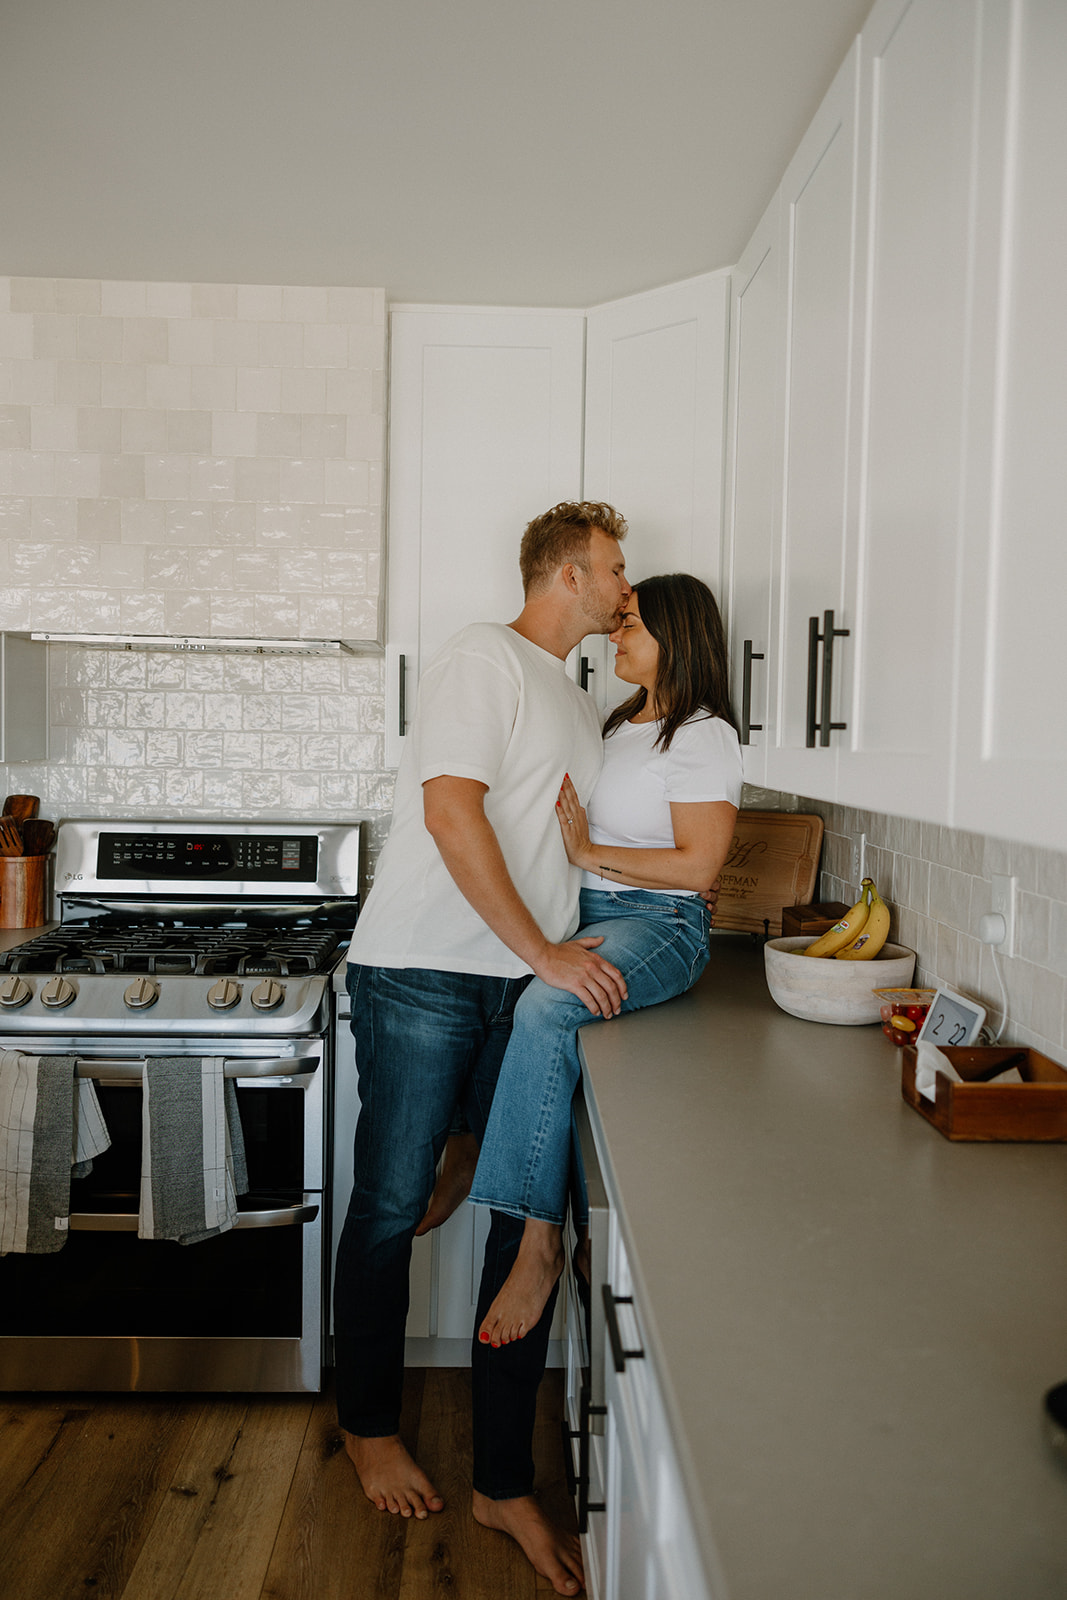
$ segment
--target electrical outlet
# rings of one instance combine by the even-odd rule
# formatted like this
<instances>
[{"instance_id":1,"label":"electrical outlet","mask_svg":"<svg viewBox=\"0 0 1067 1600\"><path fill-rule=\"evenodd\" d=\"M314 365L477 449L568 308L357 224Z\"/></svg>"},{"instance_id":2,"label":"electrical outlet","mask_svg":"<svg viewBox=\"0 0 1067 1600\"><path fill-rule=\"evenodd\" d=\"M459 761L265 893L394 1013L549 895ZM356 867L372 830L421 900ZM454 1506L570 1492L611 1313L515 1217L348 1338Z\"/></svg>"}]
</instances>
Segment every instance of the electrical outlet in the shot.
<instances>
[{"instance_id":1,"label":"electrical outlet","mask_svg":"<svg viewBox=\"0 0 1067 1600\"><path fill-rule=\"evenodd\" d=\"M991 874L992 900L991 910L1004 918L1005 928L1005 936L1000 947L1005 955L1012 957L1015 953L1015 900L1016 878L1011 875Z\"/></svg>"}]
</instances>

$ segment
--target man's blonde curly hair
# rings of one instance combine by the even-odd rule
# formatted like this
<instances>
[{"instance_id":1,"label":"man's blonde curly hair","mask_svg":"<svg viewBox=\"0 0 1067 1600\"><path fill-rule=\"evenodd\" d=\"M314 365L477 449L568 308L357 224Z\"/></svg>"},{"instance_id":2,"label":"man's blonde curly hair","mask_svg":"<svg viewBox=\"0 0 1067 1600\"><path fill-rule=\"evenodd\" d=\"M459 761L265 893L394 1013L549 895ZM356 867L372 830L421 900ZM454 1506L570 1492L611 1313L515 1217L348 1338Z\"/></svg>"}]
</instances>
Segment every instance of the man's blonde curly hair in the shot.
<instances>
[{"instance_id":1,"label":"man's blonde curly hair","mask_svg":"<svg viewBox=\"0 0 1067 1600\"><path fill-rule=\"evenodd\" d=\"M588 571L588 552L592 529L598 529L616 540L623 540L627 531L626 520L609 504L601 502L571 501L558 504L528 524L520 546L520 569L525 597L529 598L547 588L561 565L572 563L584 571Z\"/></svg>"}]
</instances>

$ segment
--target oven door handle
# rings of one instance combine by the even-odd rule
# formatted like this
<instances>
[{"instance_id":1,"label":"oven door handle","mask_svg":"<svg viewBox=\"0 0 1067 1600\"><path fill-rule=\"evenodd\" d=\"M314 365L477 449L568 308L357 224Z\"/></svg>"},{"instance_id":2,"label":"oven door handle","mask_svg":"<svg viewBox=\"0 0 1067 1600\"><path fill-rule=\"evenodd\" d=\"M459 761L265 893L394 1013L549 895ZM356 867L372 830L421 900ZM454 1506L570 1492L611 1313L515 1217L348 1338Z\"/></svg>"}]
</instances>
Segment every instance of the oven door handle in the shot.
<instances>
[{"instance_id":1,"label":"oven door handle","mask_svg":"<svg viewBox=\"0 0 1067 1600\"><path fill-rule=\"evenodd\" d=\"M315 1220L319 1213L319 1205L305 1202L240 1213L234 1225L239 1230L274 1227L305 1225ZM69 1218L69 1229L73 1231L96 1232L138 1232L138 1216L136 1212L102 1213L72 1213Z\"/></svg>"},{"instance_id":2,"label":"oven door handle","mask_svg":"<svg viewBox=\"0 0 1067 1600\"><path fill-rule=\"evenodd\" d=\"M274 1078L299 1086L305 1086L312 1081L319 1064L318 1058L311 1056L226 1058L223 1072L227 1078L260 1080ZM115 1086L139 1084L143 1079L146 1057L132 1058L77 1058L76 1069L78 1078L88 1078Z\"/></svg>"}]
</instances>

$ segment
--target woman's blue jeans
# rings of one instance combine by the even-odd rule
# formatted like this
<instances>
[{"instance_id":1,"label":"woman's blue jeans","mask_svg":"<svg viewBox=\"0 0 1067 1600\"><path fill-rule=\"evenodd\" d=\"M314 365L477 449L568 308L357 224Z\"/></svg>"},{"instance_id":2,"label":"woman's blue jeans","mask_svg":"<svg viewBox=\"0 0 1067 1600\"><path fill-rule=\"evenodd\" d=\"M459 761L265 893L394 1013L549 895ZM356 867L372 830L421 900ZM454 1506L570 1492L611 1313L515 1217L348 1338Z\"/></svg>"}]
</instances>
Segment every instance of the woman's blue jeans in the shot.
<instances>
[{"instance_id":1,"label":"woman's blue jeans","mask_svg":"<svg viewBox=\"0 0 1067 1600\"><path fill-rule=\"evenodd\" d=\"M562 1224L565 1214L570 1155L571 1103L580 1073L577 1037L579 1027L598 1022L576 996L534 978L516 1004L510 1040L499 1075L470 1198L508 1215ZM668 895L637 890L581 891L581 936L604 936L597 952L623 972L629 993L622 1012L641 1009L673 997L691 987L709 959L710 914L700 896Z\"/></svg>"}]
</instances>

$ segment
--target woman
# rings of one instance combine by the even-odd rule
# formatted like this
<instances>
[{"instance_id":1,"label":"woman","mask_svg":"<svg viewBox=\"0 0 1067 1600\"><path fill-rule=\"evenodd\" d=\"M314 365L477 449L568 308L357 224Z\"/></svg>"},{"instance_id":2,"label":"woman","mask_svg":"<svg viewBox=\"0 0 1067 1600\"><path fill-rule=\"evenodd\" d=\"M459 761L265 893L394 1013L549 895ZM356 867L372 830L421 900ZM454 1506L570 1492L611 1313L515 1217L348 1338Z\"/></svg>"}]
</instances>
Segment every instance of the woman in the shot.
<instances>
[{"instance_id":1,"label":"woman","mask_svg":"<svg viewBox=\"0 0 1067 1600\"><path fill-rule=\"evenodd\" d=\"M685 991L698 978L709 957L709 913L700 893L716 879L732 839L742 783L741 754L729 697L725 638L718 607L709 588L692 576L678 574L647 579L634 590L619 628L609 636L617 648L615 674L636 689L606 720L604 766L585 813L568 777L561 789L556 811L569 861L583 869L580 909L582 936L603 936L598 952L622 971L629 989L623 1012L654 1004ZM595 1019L576 996L534 979L520 997L470 1195L470 1200L527 1220L522 1244L511 1273L479 1328L479 1339L498 1347L522 1336L537 1323L563 1267L562 1237L570 1154L571 1101L579 1076L577 1029Z\"/></svg>"}]
</instances>

